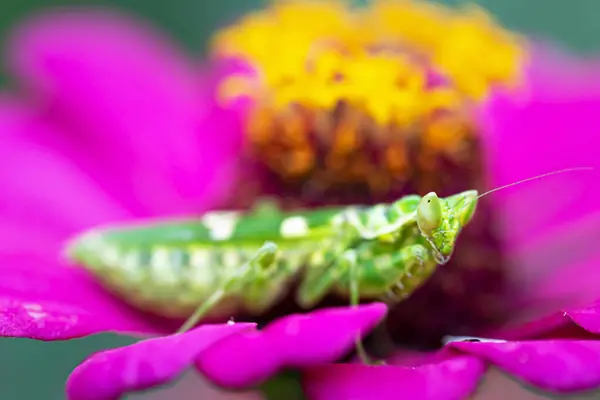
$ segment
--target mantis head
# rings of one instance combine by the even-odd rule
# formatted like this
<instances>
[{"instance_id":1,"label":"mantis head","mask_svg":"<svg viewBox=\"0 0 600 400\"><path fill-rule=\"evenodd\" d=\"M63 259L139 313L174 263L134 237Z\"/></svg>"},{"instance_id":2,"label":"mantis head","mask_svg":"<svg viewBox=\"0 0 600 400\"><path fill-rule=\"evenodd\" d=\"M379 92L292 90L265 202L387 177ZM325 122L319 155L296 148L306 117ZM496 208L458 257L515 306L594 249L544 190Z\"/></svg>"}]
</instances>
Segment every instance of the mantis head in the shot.
<instances>
[{"instance_id":1,"label":"mantis head","mask_svg":"<svg viewBox=\"0 0 600 400\"><path fill-rule=\"evenodd\" d=\"M459 234L463 227L471 221L477 204L478 196L478 192L474 190L470 190L455 195L444 198L439 198L435 192L430 192L421 199L416 209L417 219L417 224L421 233L429 242L437 253L437 261L442 264L447 262L453 252L455 244Z\"/></svg>"}]
</instances>

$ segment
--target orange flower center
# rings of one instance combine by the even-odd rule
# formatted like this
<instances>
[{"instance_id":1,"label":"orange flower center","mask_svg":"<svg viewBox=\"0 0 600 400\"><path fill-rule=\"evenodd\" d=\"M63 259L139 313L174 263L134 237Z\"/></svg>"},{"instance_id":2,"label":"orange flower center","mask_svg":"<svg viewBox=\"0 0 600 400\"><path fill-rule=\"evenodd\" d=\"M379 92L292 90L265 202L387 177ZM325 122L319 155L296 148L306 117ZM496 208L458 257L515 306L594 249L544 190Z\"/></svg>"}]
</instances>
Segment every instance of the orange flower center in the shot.
<instances>
[{"instance_id":1,"label":"orange flower center","mask_svg":"<svg viewBox=\"0 0 600 400\"><path fill-rule=\"evenodd\" d=\"M251 153L275 175L287 182L297 182L315 190L334 186L363 184L372 192L388 192L419 176L426 183L427 175L439 172L439 159L449 159L452 163L464 164L472 161L474 145L477 139L471 112L496 86L516 87L520 82L525 53L520 39L499 27L484 11L473 7L453 9L417 0L380 0L360 8L352 8L344 1L279 1L268 8L249 15L215 35L212 54L219 57L244 59L254 72L233 74L221 82L219 96L224 103L239 96L250 98L253 105L247 120L247 136Z\"/></svg>"}]
</instances>

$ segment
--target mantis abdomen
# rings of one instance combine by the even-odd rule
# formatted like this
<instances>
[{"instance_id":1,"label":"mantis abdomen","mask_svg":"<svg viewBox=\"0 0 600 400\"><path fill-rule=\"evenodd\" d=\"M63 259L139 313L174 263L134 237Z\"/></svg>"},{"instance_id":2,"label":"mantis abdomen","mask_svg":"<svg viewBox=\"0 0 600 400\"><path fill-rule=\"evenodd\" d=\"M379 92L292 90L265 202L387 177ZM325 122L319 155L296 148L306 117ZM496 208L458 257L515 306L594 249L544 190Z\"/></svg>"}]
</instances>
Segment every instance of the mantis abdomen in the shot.
<instances>
[{"instance_id":1,"label":"mantis abdomen","mask_svg":"<svg viewBox=\"0 0 600 400\"><path fill-rule=\"evenodd\" d=\"M86 267L94 273L104 285L124 300L139 308L157 315L174 318L187 318L225 281L234 277L241 280L250 278L240 276L240 267L251 259L259 247L225 244L215 244L209 247L198 245L171 246L158 244L142 247L120 247L97 237L98 243L87 243L88 249L94 248L94 252L87 252L79 257L79 262L85 263ZM269 267L277 276L277 281L265 282L256 281L254 290L240 292L233 292L223 297L206 316L207 319L226 320L230 317L241 314L252 315L261 314L259 308L267 308L276 304L281 297L286 294L301 268L307 264L313 251L307 245L301 245L292 250L283 250ZM251 301L258 291L262 300L258 304ZM262 291L258 286L265 286Z\"/></svg>"}]
</instances>

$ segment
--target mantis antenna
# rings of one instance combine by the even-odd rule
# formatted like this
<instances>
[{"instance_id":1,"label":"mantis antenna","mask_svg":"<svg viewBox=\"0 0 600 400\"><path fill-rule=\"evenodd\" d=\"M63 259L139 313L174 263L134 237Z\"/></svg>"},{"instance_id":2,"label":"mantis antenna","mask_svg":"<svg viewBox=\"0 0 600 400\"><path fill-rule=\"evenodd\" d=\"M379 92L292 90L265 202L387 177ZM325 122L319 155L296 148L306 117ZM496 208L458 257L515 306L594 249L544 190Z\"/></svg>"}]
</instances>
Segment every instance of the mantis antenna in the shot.
<instances>
[{"instance_id":1,"label":"mantis antenna","mask_svg":"<svg viewBox=\"0 0 600 400\"><path fill-rule=\"evenodd\" d=\"M568 168L554 171L542 174L527 178L489 190L479 195L472 201L464 205L463 209L467 207L476 200L495 192L515 186L520 184L539 179L554 175L577 171L594 170L594 167L571 167L573 168ZM457 204L458 207L461 201L465 200L464 196Z\"/></svg>"},{"instance_id":2,"label":"mantis antenna","mask_svg":"<svg viewBox=\"0 0 600 400\"><path fill-rule=\"evenodd\" d=\"M478 195L476 199L482 198L483 197L494 192L501 190L524 183L530 181L535 180L554 175L570 172L588 170L593 170L593 167L572 167L542 174L515 182L498 187L490 190L482 194Z\"/></svg>"}]
</instances>

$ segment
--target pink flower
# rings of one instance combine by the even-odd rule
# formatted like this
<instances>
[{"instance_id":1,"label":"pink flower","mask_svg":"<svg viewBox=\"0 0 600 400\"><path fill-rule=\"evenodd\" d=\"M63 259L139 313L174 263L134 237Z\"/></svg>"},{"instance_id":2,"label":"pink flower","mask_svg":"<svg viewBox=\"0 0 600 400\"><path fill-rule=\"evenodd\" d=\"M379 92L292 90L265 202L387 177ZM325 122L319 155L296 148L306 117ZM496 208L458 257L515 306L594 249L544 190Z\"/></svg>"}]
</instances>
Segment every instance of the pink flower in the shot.
<instances>
[{"instance_id":1,"label":"pink flower","mask_svg":"<svg viewBox=\"0 0 600 400\"><path fill-rule=\"evenodd\" d=\"M70 235L98 224L154 216L201 212L222 204L236 182L243 131L239 113L217 106L210 78L170 44L142 24L111 13L48 14L23 25L13 36L6 58L19 83L19 92L4 95L0 103L2 179L1 237L0 328L3 336L59 341L107 331L157 336L126 347L94 354L74 370L66 386L69 399L106 399L169 382L191 365L216 384L231 388L250 388L285 368L299 368L310 399L393 398L400 392L408 398L460 399L473 392L489 364L497 366L542 389L565 393L600 386L600 316L595 302L584 308L553 309L553 315L494 334L506 341L466 342L452 339L442 350L415 358L399 353L382 368L350 363L332 364L353 349L355 333L368 334L386 315L386 306L377 303L353 309L337 308L284 317L258 331L254 324L206 325L182 335L169 335L178 325L132 309L108 293L85 271L67 266L60 259L61 246ZM481 127L485 135L487 169L495 186L561 168L584 165L599 166L597 136L600 95L595 68L560 58L549 59L547 51L535 54L527 72L530 93L522 98L497 91L482 113ZM521 272L512 278L531 289L530 300L538 304L578 291L595 296L600 253L585 243L597 228L597 172L563 175L492 196L504 219L503 236ZM546 273L550 262L557 272Z\"/></svg>"}]
</instances>

